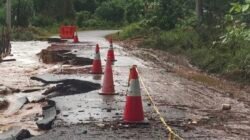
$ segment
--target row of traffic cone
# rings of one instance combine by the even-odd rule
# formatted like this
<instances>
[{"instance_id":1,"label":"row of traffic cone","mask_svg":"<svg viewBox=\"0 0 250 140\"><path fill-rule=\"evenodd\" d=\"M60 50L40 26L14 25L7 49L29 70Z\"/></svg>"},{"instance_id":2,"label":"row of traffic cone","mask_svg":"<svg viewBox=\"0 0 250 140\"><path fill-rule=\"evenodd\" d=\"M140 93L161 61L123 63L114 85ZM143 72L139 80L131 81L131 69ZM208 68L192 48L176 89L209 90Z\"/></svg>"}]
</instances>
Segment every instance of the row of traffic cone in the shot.
<instances>
[{"instance_id":1,"label":"row of traffic cone","mask_svg":"<svg viewBox=\"0 0 250 140\"><path fill-rule=\"evenodd\" d=\"M124 111L124 117L123 115L124 122L129 123L137 123L144 122L144 114L143 110L141 94L140 90L140 86L138 78L138 74L135 64L130 70L129 78L128 82L129 87L128 92L126 98L126 103ZM110 42L110 46L107 55L107 59L104 74L103 83L101 91L99 94L104 95L115 95L114 83L113 79L112 62L116 61L115 60L115 57L113 47L113 43L111 39ZM100 54L100 49L98 43L96 46L95 53L95 57L93 61L93 65L91 71L92 74L102 74L102 68Z\"/></svg>"}]
</instances>

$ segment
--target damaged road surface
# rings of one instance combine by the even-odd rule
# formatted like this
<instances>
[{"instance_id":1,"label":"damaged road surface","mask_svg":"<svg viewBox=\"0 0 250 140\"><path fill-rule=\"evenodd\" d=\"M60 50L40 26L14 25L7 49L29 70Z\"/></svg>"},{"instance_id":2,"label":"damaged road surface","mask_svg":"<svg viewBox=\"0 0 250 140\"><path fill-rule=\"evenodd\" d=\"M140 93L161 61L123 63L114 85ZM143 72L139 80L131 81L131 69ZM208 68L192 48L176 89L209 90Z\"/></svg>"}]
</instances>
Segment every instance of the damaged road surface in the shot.
<instances>
[{"instance_id":1,"label":"damaged road surface","mask_svg":"<svg viewBox=\"0 0 250 140\"><path fill-rule=\"evenodd\" d=\"M25 105L28 101L27 97L19 97L21 98L17 98L14 102L14 103L10 105L10 106L6 112L6 114L11 115L12 115L17 112L20 110L18 109L21 109L24 105L24 103Z\"/></svg>"},{"instance_id":2,"label":"damaged road surface","mask_svg":"<svg viewBox=\"0 0 250 140\"><path fill-rule=\"evenodd\" d=\"M3 140L21 140L26 139L31 137L31 135L29 131L25 129L17 128L11 128L10 130L2 134L0 134L0 139Z\"/></svg>"},{"instance_id":3,"label":"damaged road surface","mask_svg":"<svg viewBox=\"0 0 250 140\"><path fill-rule=\"evenodd\" d=\"M103 96L98 94L102 84L103 75L93 75L89 74L95 50L95 45L99 43L103 69L106 63L105 61L109 45L104 36L117 31L87 31L77 33L81 42L76 44L69 42L56 40L50 44L46 42L13 42L13 58L17 61L11 62L0 63L0 70L5 73L10 73L10 76L0 73L1 79L0 83L12 88L19 89L12 93L3 95L8 102L9 106L0 110L0 139L10 133L16 136L12 129L27 130L33 137L27 138L30 140L48 140L52 139L57 140L94 140L139 139L152 140L169 139L169 132L163 124L153 105L155 105L166 122L181 138L189 140L202 140L213 139L220 140L237 139L241 140L250 139L250 105L248 93L241 92L241 97L233 96L230 93L210 87L183 77L179 75L173 70L168 70L171 59L164 59L167 55L152 51L146 51L142 49L135 48L129 49L114 44L114 50L117 61L113 64L113 73L115 88L118 95L110 96ZM148 120L149 124L127 124L123 122L123 115L128 87L129 68L133 65L137 65L139 74L144 84L141 88L144 113L145 118ZM25 98L29 100L18 105L12 115L5 114L15 103L14 99L23 99ZM154 103L149 100L145 87L149 91ZM15 80L8 77L15 77Z\"/></svg>"},{"instance_id":4,"label":"damaged road surface","mask_svg":"<svg viewBox=\"0 0 250 140\"><path fill-rule=\"evenodd\" d=\"M46 130L52 129L51 128L53 123L56 118L57 113L56 108L56 103L54 101L50 100L48 100L47 105L42 108L42 112L43 110L42 114L43 118L42 119L37 121L36 123L39 129Z\"/></svg>"}]
</instances>

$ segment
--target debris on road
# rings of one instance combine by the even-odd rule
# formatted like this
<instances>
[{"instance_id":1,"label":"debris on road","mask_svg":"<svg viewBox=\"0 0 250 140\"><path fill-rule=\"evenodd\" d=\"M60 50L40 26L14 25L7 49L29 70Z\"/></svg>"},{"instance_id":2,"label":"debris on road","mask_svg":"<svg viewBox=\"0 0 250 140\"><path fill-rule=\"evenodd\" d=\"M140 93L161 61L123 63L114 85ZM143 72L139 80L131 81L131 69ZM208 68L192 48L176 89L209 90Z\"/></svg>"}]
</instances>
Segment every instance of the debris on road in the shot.
<instances>
[{"instance_id":1,"label":"debris on road","mask_svg":"<svg viewBox=\"0 0 250 140\"><path fill-rule=\"evenodd\" d=\"M55 42L59 43L63 43L67 42L67 40L58 38L47 38L47 41L50 43L55 43Z\"/></svg>"},{"instance_id":2,"label":"debris on road","mask_svg":"<svg viewBox=\"0 0 250 140\"><path fill-rule=\"evenodd\" d=\"M38 87L28 87L26 88L21 90L21 92L26 93L28 93L42 90L44 88Z\"/></svg>"},{"instance_id":3,"label":"debris on road","mask_svg":"<svg viewBox=\"0 0 250 140\"><path fill-rule=\"evenodd\" d=\"M29 96L27 97L29 102L32 103L36 103L41 102L45 100L46 96L42 95L32 95L34 96Z\"/></svg>"},{"instance_id":4,"label":"debris on road","mask_svg":"<svg viewBox=\"0 0 250 140\"><path fill-rule=\"evenodd\" d=\"M2 85L0 85L0 95L5 95L10 94L16 91L17 90L12 89Z\"/></svg>"},{"instance_id":5,"label":"debris on road","mask_svg":"<svg viewBox=\"0 0 250 140\"><path fill-rule=\"evenodd\" d=\"M9 103L8 102L5 98L0 97L0 110L6 108L7 107Z\"/></svg>"},{"instance_id":6,"label":"debris on road","mask_svg":"<svg viewBox=\"0 0 250 140\"><path fill-rule=\"evenodd\" d=\"M231 105L229 104L222 104L222 110L231 110Z\"/></svg>"},{"instance_id":7,"label":"debris on road","mask_svg":"<svg viewBox=\"0 0 250 140\"><path fill-rule=\"evenodd\" d=\"M18 98L17 98L13 104L9 107L6 114L11 115L12 115L19 111L23 106L25 104L29 101L28 100L26 96Z\"/></svg>"},{"instance_id":8,"label":"debris on road","mask_svg":"<svg viewBox=\"0 0 250 140\"><path fill-rule=\"evenodd\" d=\"M50 81L45 80L41 77L37 77L39 76L35 77L31 77L32 80L36 80L42 82L46 84L58 84L55 86L50 88L43 93L43 95L48 95L46 96L52 98L50 97L62 96L78 94L89 92L95 90L97 90L101 88L101 86L100 84L87 81L83 81L74 79L66 79Z\"/></svg>"},{"instance_id":9,"label":"debris on road","mask_svg":"<svg viewBox=\"0 0 250 140\"><path fill-rule=\"evenodd\" d=\"M43 117L43 119L42 120L38 120L36 123L39 129L46 130L51 129L52 127L52 125L54 121L56 118L57 113L56 108L56 103L54 101L50 100L48 100L47 103L47 105L42 108L43 112L42 111Z\"/></svg>"},{"instance_id":10,"label":"debris on road","mask_svg":"<svg viewBox=\"0 0 250 140\"><path fill-rule=\"evenodd\" d=\"M84 34L87 40L91 40L90 44L83 44L83 42L75 44L71 42L51 44L46 50L45 47L49 44L35 45L37 42L27 43L20 47L19 43L13 42L16 44L15 51L15 55L20 55L16 62L2 64L7 67L1 67L5 73L11 71L13 77L18 77L13 80L2 74L1 77L5 86L12 87L17 87L21 90L20 94L8 94L13 92L12 88L6 95L6 99L10 100L10 106L14 103L13 99L25 95L30 103L21 108L18 113L10 116L0 114L1 126L1 132L13 126L21 126L29 131L37 137L30 138L35 140L54 139L87 139L91 137L95 139L164 139L168 138L168 131L162 120L166 120L170 128L185 139L205 139L213 137L216 139L226 138L224 139L237 138L242 139L248 136L249 132L248 102L242 101L232 96L224 95L223 92L219 92L208 87L177 75L173 72L166 71L169 66L169 59L162 52L160 55L154 50L145 54L152 54L153 59L147 57L142 50L132 49L133 53L127 52L119 46L114 46L117 62L111 66L114 73L114 80L111 85L115 86L119 92L121 96L99 96L97 90L101 88L101 84L104 79L104 75L93 75L88 73L92 70L90 66L80 66L88 63L83 58L94 58L94 50L95 44L99 43L101 47L100 57L106 56L109 49L107 42L99 36L99 32L94 32L80 33L80 38ZM145 85L152 93L152 100L155 102L150 102L143 89L139 97L138 75L131 77L128 89L127 83L129 67L134 64L138 65L138 71L141 71L139 77L145 79ZM45 51L44 57L49 57L44 61L53 61L53 64L48 64L39 63L35 55L45 48ZM49 103L45 107L41 108L46 102L46 98L53 98L53 103ZM221 103L230 103L229 111L221 111L228 109ZM142 60L130 55L134 53L140 54ZM141 117L138 119L131 118L134 116L138 117L138 113ZM36 81L28 81L29 76ZM141 105L134 105L134 101L130 100L136 100L136 104L143 104ZM98 34L97 37L92 37L93 34ZM129 112L125 114L124 108ZM144 115L150 122L144 119ZM234 110L230 110L233 105ZM100 62L106 62L101 59ZM141 97L141 101L137 100Z\"/></svg>"},{"instance_id":11,"label":"debris on road","mask_svg":"<svg viewBox=\"0 0 250 140\"><path fill-rule=\"evenodd\" d=\"M16 61L16 59L5 59L1 60L1 63L4 62Z\"/></svg>"},{"instance_id":12,"label":"debris on road","mask_svg":"<svg viewBox=\"0 0 250 140\"><path fill-rule=\"evenodd\" d=\"M40 53L40 59L41 59L43 63L48 64L53 64L61 62L61 63L75 65L82 65L80 66L87 65L91 65L93 60L93 59L88 58L86 57L82 57L78 56L72 52L73 50L73 48L72 47L64 46L55 46L53 45L47 48L48 49L43 49Z\"/></svg>"},{"instance_id":13,"label":"debris on road","mask_svg":"<svg viewBox=\"0 0 250 140\"><path fill-rule=\"evenodd\" d=\"M0 139L3 140L22 140L28 138L30 138L32 136L29 131L25 129L21 129L20 127L15 127L13 128L12 128L9 130L1 134L0 135Z\"/></svg>"}]
</instances>

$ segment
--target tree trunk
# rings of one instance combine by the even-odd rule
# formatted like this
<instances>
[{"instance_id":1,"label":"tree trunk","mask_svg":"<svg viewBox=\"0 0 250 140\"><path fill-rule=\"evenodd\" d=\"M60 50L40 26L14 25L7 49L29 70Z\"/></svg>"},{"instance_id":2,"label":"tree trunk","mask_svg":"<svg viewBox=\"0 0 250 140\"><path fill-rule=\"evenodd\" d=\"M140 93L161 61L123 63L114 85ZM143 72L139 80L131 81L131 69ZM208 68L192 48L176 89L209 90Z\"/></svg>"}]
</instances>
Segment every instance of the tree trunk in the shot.
<instances>
[{"instance_id":1,"label":"tree trunk","mask_svg":"<svg viewBox=\"0 0 250 140\"><path fill-rule=\"evenodd\" d=\"M11 28L11 0L7 0L6 3L6 23L9 31Z\"/></svg>"},{"instance_id":2,"label":"tree trunk","mask_svg":"<svg viewBox=\"0 0 250 140\"><path fill-rule=\"evenodd\" d=\"M201 23L203 18L203 0L196 0L196 12L199 23Z\"/></svg>"}]
</instances>

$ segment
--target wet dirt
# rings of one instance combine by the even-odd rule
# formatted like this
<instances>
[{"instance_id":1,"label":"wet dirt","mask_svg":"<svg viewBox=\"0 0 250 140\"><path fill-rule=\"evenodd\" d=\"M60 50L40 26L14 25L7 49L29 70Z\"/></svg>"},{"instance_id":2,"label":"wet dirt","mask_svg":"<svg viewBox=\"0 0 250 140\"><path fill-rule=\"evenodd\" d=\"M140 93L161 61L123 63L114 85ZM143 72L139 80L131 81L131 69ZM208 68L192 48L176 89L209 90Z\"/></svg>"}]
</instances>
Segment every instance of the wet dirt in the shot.
<instances>
[{"instance_id":1,"label":"wet dirt","mask_svg":"<svg viewBox=\"0 0 250 140\"><path fill-rule=\"evenodd\" d=\"M54 139L62 140L75 139L99 139L103 140L110 139L168 139L168 132L159 119L148 99L145 89L141 88L142 92L143 105L146 117L149 121L149 125L123 125L122 122L127 86L129 67L134 64L138 66L138 70L157 107L168 124L184 139L197 140L217 139L222 140L235 139L244 140L250 138L250 122L249 94L243 90L233 90L229 93L225 88L220 88L197 81L192 78L192 75L200 72L191 66L186 59L178 56L173 56L167 53L151 50L140 49L123 43L124 48L114 43L114 48L117 60L113 66L115 89L119 94L115 96L102 96L98 94L99 90L95 89L89 92L65 96L57 96L52 98L60 112L50 130L43 135L44 131L39 131L35 125L34 119L41 114L41 103L33 103L25 104L21 110L13 116L7 116L0 113L0 130L4 130L11 126L21 126L29 129L33 135L40 135L30 138L31 140ZM11 95L7 98L11 101L13 96L35 95L39 96L54 84L59 81L66 80L86 81L97 84L102 84L103 75L92 75L88 73L90 66L78 66L67 64L43 64L38 61L39 58L33 59L40 51L50 45L46 44L44 47L36 47L37 51L26 56L21 56L27 59L29 71L25 73L23 69L13 69L20 64L4 63L9 65L4 69L20 73L13 76L21 77L17 81L27 80L23 83L17 85L21 89L34 86L46 88L39 91ZM69 43L68 45L64 43L54 44L59 46L70 47L69 52L79 57L92 59L94 56L95 44L99 43L101 50L102 65L105 66L105 59L108 48L108 42L103 38L106 35L117 31L87 31L78 33L81 43L77 44ZM26 78L33 76L39 77L50 83L48 85ZM15 80L4 79L9 86L17 84ZM231 110L222 110L223 103L231 105ZM32 65L31 60L37 60ZM77 87L81 87L81 84L77 83ZM26 45L32 46L29 42ZM36 69L32 70L37 65ZM234 93L233 91L240 91Z\"/></svg>"},{"instance_id":2,"label":"wet dirt","mask_svg":"<svg viewBox=\"0 0 250 140\"><path fill-rule=\"evenodd\" d=\"M7 108L9 103L8 102L5 98L1 97L0 98L0 110Z\"/></svg>"},{"instance_id":3,"label":"wet dirt","mask_svg":"<svg viewBox=\"0 0 250 140\"><path fill-rule=\"evenodd\" d=\"M240 85L214 76L209 75L192 66L185 57L173 55L163 51L148 49L138 48L133 44L141 44L136 41L130 44L131 41L121 43L126 49L130 53L149 62L148 69L139 68L140 73L149 89L156 104L170 125L185 139L221 139L225 140L232 139L239 139L241 140L250 139L250 119L249 115L250 111L249 106L250 95L247 86L243 89ZM222 110L224 104L228 104L231 106L231 110L225 111Z\"/></svg>"},{"instance_id":4,"label":"wet dirt","mask_svg":"<svg viewBox=\"0 0 250 140\"><path fill-rule=\"evenodd\" d=\"M74 49L73 51L73 45L72 47L57 45L59 46L53 45L51 47L50 45L47 49L43 49L39 55L43 63L48 64L53 64L58 63L60 62L64 64L77 65L82 65L80 66L88 65L92 64L93 59L88 58L84 57L77 57L77 56L75 53L79 50Z\"/></svg>"}]
</instances>

